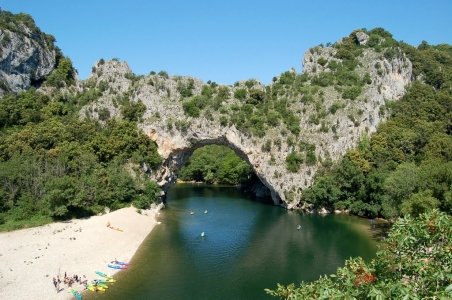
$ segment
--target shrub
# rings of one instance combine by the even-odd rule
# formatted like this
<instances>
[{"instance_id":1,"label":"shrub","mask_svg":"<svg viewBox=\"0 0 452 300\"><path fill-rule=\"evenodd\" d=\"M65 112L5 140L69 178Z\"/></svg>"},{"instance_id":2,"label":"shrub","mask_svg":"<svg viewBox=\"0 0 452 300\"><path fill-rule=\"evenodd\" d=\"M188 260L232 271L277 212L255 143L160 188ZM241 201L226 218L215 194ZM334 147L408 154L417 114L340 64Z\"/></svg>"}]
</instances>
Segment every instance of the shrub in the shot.
<instances>
[{"instance_id":1,"label":"shrub","mask_svg":"<svg viewBox=\"0 0 452 300\"><path fill-rule=\"evenodd\" d=\"M321 66L325 66L328 62L328 60L323 57L320 57L317 61L317 63L321 65Z\"/></svg>"},{"instance_id":2,"label":"shrub","mask_svg":"<svg viewBox=\"0 0 452 300\"><path fill-rule=\"evenodd\" d=\"M160 76L166 79L170 78L169 77L167 72L162 70L157 74Z\"/></svg>"},{"instance_id":3,"label":"shrub","mask_svg":"<svg viewBox=\"0 0 452 300\"><path fill-rule=\"evenodd\" d=\"M342 95L343 98L345 99L349 99L353 100L357 98L361 93L362 92L362 88L359 86L352 86L352 87L345 89Z\"/></svg>"},{"instance_id":4,"label":"shrub","mask_svg":"<svg viewBox=\"0 0 452 300\"><path fill-rule=\"evenodd\" d=\"M104 107L103 107L99 109L98 114L99 118L101 121L105 121L110 118L110 112L108 108Z\"/></svg>"},{"instance_id":5,"label":"shrub","mask_svg":"<svg viewBox=\"0 0 452 300\"><path fill-rule=\"evenodd\" d=\"M329 109L330 113L335 114L337 110L341 108L341 104L338 102L334 102Z\"/></svg>"},{"instance_id":6,"label":"shrub","mask_svg":"<svg viewBox=\"0 0 452 300\"><path fill-rule=\"evenodd\" d=\"M294 151L295 152L290 153L286 158L286 167L288 171L293 172L298 172L299 169L301 164L303 163L303 159L301 155Z\"/></svg>"},{"instance_id":7,"label":"shrub","mask_svg":"<svg viewBox=\"0 0 452 300\"><path fill-rule=\"evenodd\" d=\"M134 121L134 122L141 118L146 110L146 105L145 105L140 101L136 102L132 101L128 101L122 106L121 110L121 114L123 118L130 121Z\"/></svg>"},{"instance_id":8,"label":"shrub","mask_svg":"<svg viewBox=\"0 0 452 300\"><path fill-rule=\"evenodd\" d=\"M186 114L192 117L199 117L200 113L200 109L197 107L193 101L187 101L182 104L183 109Z\"/></svg>"},{"instance_id":9,"label":"shrub","mask_svg":"<svg viewBox=\"0 0 452 300\"><path fill-rule=\"evenodd\" d=\"M265 140L267 141L263 144L261 150L262 148L262 151L266 152L270 152L271 150L272 141L270 140Z\"/></svg>"},{"instance_id":10,"label":"shrub","mask_svg":"<svg viewBox=\"0 0 452 300\"><path fill-rule=\"evenodd\" d=\"M240 100L244 100L246 98L247 94L247 93L245 89L239 89L235 91L234 96L236 99Z\"/></svg>"}]
</instances>

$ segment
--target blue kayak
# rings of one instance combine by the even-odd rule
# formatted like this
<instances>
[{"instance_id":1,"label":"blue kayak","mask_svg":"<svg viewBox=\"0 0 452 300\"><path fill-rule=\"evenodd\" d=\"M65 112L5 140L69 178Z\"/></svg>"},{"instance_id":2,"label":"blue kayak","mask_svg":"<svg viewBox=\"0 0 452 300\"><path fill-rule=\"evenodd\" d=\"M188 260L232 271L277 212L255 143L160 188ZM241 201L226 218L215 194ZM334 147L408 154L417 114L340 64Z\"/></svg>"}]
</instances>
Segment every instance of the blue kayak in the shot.
<instances>
[{"instance_id":1,"label":"blue kayak","mask_svg":"<svg viewBox=\"0 0 452 300\"><path fill-rule=\"evenodd\" d=\"M132 265L130 263L119 261L114 261L110 262L118 265L123 265L127 266Z\"/></svg>"},{"instance_id":2,"label":"blue kayak","mask_svg":"<svg viewBox=\"0 0 452 300\"><path fill-rule=\"evenodd\" d=\"M78 299L82 299L82 297L76 290L72 289L71 290L71 291L75 298L76 297Z\"/></svg>"},{"instance_id":3,"label":"blue kayak","mask_svg":"<svg viewBox=\"0 0 452 300\"><path fill-rule=\"evenodd\" d=\"M102 277L110 279L114 278L111 276L106 274L99 271L95 271L95 273Z\"/></svg>"},{"instance_id":4,"label":"blue kayak","mask_svg":"<svg viewBox=\"0 0 452 300\"><path fill-rule=\"evenodd\" d=\"M116 265L108 264L108 267L116 269L127 269L127 267L122 265Z\"/></svg>"}]
</instances>

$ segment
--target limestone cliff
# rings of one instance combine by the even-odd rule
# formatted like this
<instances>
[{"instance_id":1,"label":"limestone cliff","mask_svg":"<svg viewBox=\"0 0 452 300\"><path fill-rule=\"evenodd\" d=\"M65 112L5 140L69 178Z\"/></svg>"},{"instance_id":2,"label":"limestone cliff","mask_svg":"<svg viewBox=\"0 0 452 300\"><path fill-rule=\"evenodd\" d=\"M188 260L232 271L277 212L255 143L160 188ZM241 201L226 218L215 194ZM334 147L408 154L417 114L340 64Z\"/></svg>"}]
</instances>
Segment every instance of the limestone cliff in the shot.
<instances>
[{"instance_id":1,"label":"limestone cliff","mask_svg":"<svg viewBox=\"0 0 452 300\"><path fill-rule=\"evenodd\" d=\"M1 12L0 18L7 24L6 28L0 28L0 41L1 45L0 52L0 98L7 92L17 93L33 86L39 86L50 73L55 69L57 52L53 45L54 40L52 36L44 34L40 30L33 26L28 25L19 20L15 20L6 12ZM29 15L21 14L25 21L34 23Z\"/></svg>"},{"instance_id":2,"label":"limestone cliff","mask_svg":"<svg viewBox=\"0 0 452 300\"><path fill-rule=\"evenodd\" d=\"M103 92L99 100L86 106L81 112L82 117L99 118L99 111L107 109L111 117L119 117L121 104L124 98L145 104L146 110L138 125L158 144L159 152L165 159L162 168L150 174L165 189L176 181L177 171L187 160L194 150L208 144L220 144L228 146L249 163L264 185L269 188L274 203L292 209L300 205L301 190L312 185L315 173L322 163L338 161L348 149L355 147L360 137L375 132L377 125L387 118L386 103L401 98L411 78L412 64L401 51L390 59L370 48L365 48L357 58L356 72L365 83L357 96L352 100L345 98L344 87L314 85L313 82L330 71L331 61L342 62L335 55L336 49L332 47L315 47L306 52L303 58L303 74L296 74L295 68L276 78L274 83L266 87L256 80L238 82L231 86L218 86L204 83L193 77L159 75L135 76L125 62L102 60L96 63L88 80L89 86L102 87ZM247 98L252 100L253 94L262 101L271 96L285 102L285 106L299 119L300 133L288 131L283 122L263 127L264 134L259 136L247 130L239 129L232 116L239 110L245 111L245 101L236 97L239 90L245 91ZM212 97L218 100L215 107L202 110L200 117L191 117L185 112L182 105L195 96L202 94L204 90L214 90ZM286 167L286 158L290 153L299 151L299 143L310 146L315 157L309 161L305 160L297 172L289 172ZM303 82L296 88L283 79L293 75ZM364 45L365 36L360 35L360 39ZM260 98L260 93L266 96Z\"/></svg>"}]
</instances>

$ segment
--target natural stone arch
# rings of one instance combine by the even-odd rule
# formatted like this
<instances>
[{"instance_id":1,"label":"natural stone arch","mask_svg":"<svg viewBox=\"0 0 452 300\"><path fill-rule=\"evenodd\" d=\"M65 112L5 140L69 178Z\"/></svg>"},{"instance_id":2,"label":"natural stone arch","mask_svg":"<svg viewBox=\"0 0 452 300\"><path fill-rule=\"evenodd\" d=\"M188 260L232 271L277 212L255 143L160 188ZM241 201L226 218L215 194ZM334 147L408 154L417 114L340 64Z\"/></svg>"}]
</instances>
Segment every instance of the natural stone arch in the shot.
<instances>
[{"instance_id":1,"label":"natural stone arch","mask_svg":"<svg viewBox=\"0 0 452 300\"><path fill-rule=\"evenodd\" d=\"M245 89L250 96L252 92L272 93L273 84L266 87L257 80L241 81L229 86L222 86L224 92L217 108L204 109L194 118L183 110L183 104L196 96L200 96L206 84L200 80L189 76L162 76L155 74L144 76L134 76L126 62L110 61L96 64L93 73L87 81L93 86L98 86L103 82L108 82L108 88L97 101L85 106L80 112L80 116L98 119L100 109L108 109L112 117L120 117L120 102L125 98L129 101L140 101L147 107L138 125L157 145L164 162L159 169L149 172L152 179L156 180L165 191L176 180L175 172L197 147L208 144L218 144L228 146L249 163L259 179L271 192L271 196L275 204L291 209L296 209L302 205L302 190L312 186L316 172L321 166L321 161L338 162L349 149L354 148L362 136L374 133L379 123L386 121L388 115L386 105L389 101L397 101L405 92L405 86L411 81L412 64L403 54L389 60L370 49L363 49L356 72L362 75L369 74L371 80L366 81L361 94L354 100L344 99L343 95L332 86L322 87L317 86L316 96L320 107L325 113L322 117L322 123L311 121L310 117L317 115L317 105L306 105L303 93L293 90L280 96L276 94L276 101L285 100L285 107L293 112L299 120L300 132L295 132L286 126L281 116L279 124L265 127L264 135L257 133L253 135L251 130L238 130L232 121L225 121L234 110L243 108L244 99L237 99L234 94L240 89ZM320 72L330 72L326 65L317 63L320 57L327 61L340 59L334 58L335 48L316 47L313 51L306 51L303 60L304 72L313 77ZM308 155L300 146L301 142L314 148L309 154L316 159L301 163L298 170L291 172L286 169L286 158L291 153ZM190 85L190 96L180 93ZM341 106L336 110L331 110L334 104ZM212 97L219 97L219 88ZM295 68L287 72L296 74ZM281 79L276 77L275 86ZM271 144L270 149L266 144L269 140ZM376 65L383 66L378 71Z\"/></svg>"},{"instance_id":2,"label":"natural stone arch","mask_svg":"<svg viewBox=\"0 0 452 300\"><path fill-rule=\"evenodd\" d=\"M183 144L179 138L168 137L164 138L155 130L151 130L150 136L158 145L160 154L164 156L164 161L159 170L152 175L153 179L157 181L164 191L166 193L169 188L176 183L177 177L176 173L188 160L196 149L209 145L220 145L225 146L233 150L235 154L249 164L255 174L261 182L264 188L254 191L257 197L265 196L269 194L275 205L280 205L285 206L278 194L271 185L267 181L264 175L258 172L258 164L254 165L249 155L247 155L240 144L235 144L236 136L233 131L228 131L225 135L211 136L197 133L187 134Z\"/></svg>"}]
</instances>

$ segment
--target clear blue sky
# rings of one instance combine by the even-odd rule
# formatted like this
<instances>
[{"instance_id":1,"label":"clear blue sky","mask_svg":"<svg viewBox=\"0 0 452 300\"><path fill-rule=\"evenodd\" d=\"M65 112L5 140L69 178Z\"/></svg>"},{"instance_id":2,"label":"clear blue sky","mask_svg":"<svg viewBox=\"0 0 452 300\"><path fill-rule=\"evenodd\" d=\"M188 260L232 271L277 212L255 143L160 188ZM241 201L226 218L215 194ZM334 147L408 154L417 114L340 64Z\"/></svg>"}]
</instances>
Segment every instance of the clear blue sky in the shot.
<instances>
[{"instance_id":1,"label":"clear blue sky","mask_svg":"<svg viewBox=\"0 0 452 300\"><path fill-rule=\"evenodd\" d=\"M135 75L147 75L151 71L165 70L170 75L187 75L199 78L204 81L211 80L221 84L232 84L236 81L255 78L266 84L270 83L272 78L294 67L300 73L302 69L302 55L308 49L321 43L334 42L356 29L382 27L392 33L394 38L416 46L424 39L430 44L452 43L452 0L412 0L340 1L336 0L310 1L301 0L275 1L261 0L257 1L177 0L146 1L86 0L67 1L61 0L3 0L0 4L1 8L16 13L23 12L31 15L41 30L54 36L61 51L71 59L81 78L86 80L94 63L101 58L108 59L117 58L128 63Z\"/></svg>"}]
</instances>

